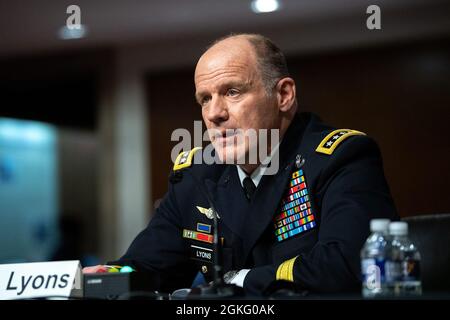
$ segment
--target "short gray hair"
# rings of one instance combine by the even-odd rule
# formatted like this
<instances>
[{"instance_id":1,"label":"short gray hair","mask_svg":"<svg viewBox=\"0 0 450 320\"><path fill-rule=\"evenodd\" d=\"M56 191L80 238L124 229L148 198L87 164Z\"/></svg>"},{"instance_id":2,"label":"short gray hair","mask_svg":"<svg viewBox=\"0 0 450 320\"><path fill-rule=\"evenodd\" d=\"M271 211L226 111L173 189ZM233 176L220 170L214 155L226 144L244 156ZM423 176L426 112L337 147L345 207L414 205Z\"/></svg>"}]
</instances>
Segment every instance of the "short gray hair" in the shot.
<instances>
[{"instance_id":1,"label":"short gray hair","mask_svg":"<svg viewBox=\"0 0 450 320\"><path fill-rule=\"evenodd\" d=\"M216 40L206 49L208 49L220 42L227 39L237 37L242 37L248 40L253 47L256 55L260 73L265 89L268 95L272 94L274 88L280 79L290 76L287 65L286 59L282 51L268 38L259 34L250 34L242 33L240 34L231 34Z\"/></svg>"}]
</instances>

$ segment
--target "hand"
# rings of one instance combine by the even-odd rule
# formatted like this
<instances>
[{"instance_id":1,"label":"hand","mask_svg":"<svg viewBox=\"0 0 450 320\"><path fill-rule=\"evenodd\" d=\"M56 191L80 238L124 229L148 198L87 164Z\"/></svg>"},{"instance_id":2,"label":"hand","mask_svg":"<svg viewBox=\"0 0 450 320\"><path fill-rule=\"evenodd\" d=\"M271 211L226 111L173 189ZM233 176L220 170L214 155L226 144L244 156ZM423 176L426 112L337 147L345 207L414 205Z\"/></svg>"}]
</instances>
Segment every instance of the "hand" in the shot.
<instances>
[{"instance_id":1,"label":"hand","mask_svg":"<svg viewBox=\"0 0 450 320\"><path fill-rule=\"evenodd\" d=\"M83 274L98 273L103 273L107 272L107 267L104 265L95 265L97 266L92 266L83 268L82 270Z\"/></svg>"},{"instance_id":2,"label":"hand","mask_svg":"<svg viewBox=\"0 0 450 320\"><path fill-rule=\"evenodd\" d=\"M224 282L227 284L233 284L237 286L242 288L246 276L250 270L251 269L243 269L239 270L232 270L227 272L223 277Z\"/></svg>"}]
</instances>

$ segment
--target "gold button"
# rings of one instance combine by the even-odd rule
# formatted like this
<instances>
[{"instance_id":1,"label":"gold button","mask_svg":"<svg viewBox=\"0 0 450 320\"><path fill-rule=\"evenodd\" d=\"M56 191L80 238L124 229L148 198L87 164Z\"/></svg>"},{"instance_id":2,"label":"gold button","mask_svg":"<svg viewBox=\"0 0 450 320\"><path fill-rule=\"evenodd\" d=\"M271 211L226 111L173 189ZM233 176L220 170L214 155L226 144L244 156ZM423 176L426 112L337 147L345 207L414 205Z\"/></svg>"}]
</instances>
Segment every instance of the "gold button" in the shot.
<instances>
[{"instance_id":1,"label":"gold button","mask_svg":"<svg viewBox=\"0 0 450 320\"><path fill-rule=\"evenodd\" d=\"M207 265L206 267L205 265L201 267L202 274L203 273L207 273L208 271Z\"/></svg>"}]
</instances>

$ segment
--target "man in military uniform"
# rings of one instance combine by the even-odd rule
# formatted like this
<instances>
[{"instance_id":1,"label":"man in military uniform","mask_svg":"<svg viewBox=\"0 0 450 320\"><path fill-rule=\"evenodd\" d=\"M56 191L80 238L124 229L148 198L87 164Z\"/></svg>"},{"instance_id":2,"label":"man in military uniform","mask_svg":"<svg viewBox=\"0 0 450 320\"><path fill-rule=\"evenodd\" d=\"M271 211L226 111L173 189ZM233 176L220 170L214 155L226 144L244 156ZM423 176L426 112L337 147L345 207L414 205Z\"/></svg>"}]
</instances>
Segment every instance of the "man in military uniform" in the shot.
<instances>
[{"instance_id":1,"label":"man in military uniform","mask_svg":"<svg viewBox=\"0 0 450 320\"><path fill-rule=\"evenodd\" d=\"M212 280L214 254L214 215L217 214L218 234L223 268L227 275L227 281L242 287L250 294L261 294L275 282L281 280L311 292L342 292L360 289L360 250L369 233L369 221L373 218L396 218L395 208L384 176L380 152L375 142L362 132L348 129L336 129L323 124L315 115L298 112L295 81L289 76L284 56L271 41L260 35L241 34L227 37L216 42L199 59L195 72L196 98L201 107L203 119L208 129L214 129L220 133L210 136L217 155L222 161L230 155L233 160L246 158L252 146L247 143L235 143L235 137L225 135L226 129L278 129L280 134L279 155L279 168L275 175L265 175L262 163L226 164L193 164L195 155L201 154L198 148L181 154L176 161L169 185L169 189L146 229L137 236L123 257L112 263L132 266L136 269L154 275L156 288L163 291L190 286L196 274L201 271L207 280ZM85 272L97 271L99 267L87 268Z\"/></svg>"}]
</instances>

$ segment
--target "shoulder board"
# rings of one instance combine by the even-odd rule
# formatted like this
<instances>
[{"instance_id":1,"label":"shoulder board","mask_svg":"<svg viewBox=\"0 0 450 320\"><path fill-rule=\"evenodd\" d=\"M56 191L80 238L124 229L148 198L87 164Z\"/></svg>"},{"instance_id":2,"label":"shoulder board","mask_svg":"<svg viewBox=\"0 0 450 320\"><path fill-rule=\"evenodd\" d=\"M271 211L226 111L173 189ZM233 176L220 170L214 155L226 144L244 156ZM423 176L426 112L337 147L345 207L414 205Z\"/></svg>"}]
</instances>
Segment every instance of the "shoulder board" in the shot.
<instances>
[{"instance_id":1,"label":"shoulder board","mask_svg":"<svg viewBox=\"0 0 450 320\"><path fill-rule=\"evenodd\" d=\"M339 144L349 137L356 135L365 135L365 133L359 131L348 129L339 129L331 132L322 140L318 146L315 151L319 153L330 155L332 154Z\"/></svg>"},{"instance_id":2,"label":"shoulder board","mask_svg":"<svg viewBox=\"0 0 450 320\"><path fill-rule=\"evenodd\" d=\"M176 171L184 168L189 167L192 165L192 160L194 155L197 151L203 149L200 147L196 147L189 151L181 152L177 157L174 164L173 171Z\"/></svg>"}]
</instances>

